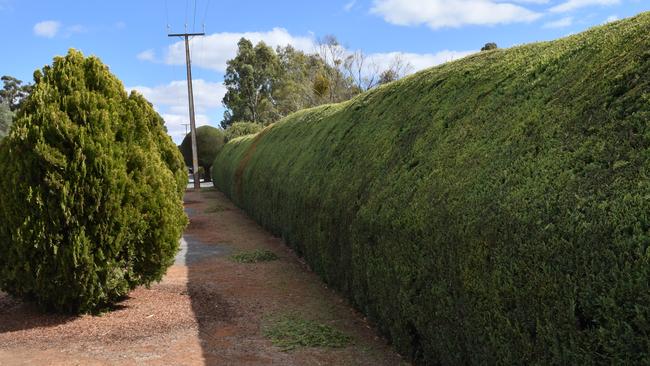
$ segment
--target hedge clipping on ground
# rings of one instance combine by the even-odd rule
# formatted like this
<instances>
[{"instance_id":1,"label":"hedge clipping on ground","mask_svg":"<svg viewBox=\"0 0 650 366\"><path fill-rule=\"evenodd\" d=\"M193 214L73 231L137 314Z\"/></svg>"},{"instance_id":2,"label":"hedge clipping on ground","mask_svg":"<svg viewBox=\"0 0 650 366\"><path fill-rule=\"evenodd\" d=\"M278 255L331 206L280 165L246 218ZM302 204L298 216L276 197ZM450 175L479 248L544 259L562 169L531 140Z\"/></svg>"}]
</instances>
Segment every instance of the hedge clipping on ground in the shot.
<instances>
[{"instance_id":1,"label":"hedge clipping on ground","mask_svg":"<svg viewBox=\"0 0 650 366\"><path fill-rule=\"evenodd\" d=\"M183 211L182 197L187 181L187 174L180 153L164 130L163 120L143 97L135 92L128 96L120 81L95 57L85 58L80 52L72 50L64 57L55 57L53 64L34 74L36 84L33 92L19 111L12 131L0 145L0 164L3 168L0 183L0 288L13 295L34 300L47 309L72 313L101 311L139 285L147 285L160 280L174 259L187 219Z\"/></svg>"},{"instance_id":2,"label":"hedge clipping on ground","mask_svg":"<svg viewBox=\"0 0 650 366\"><path fill-rule=\"evenodd\" d=\"M329 283L342 291L387 334L399 351L421 364L644 364L650 356L650 22L650 12L633 18L609 24L561 40L475 54L375 89L345 103L295 113L257 135L232 140L216 158L215 183L262 224L284 238Z\"/></svg>"}]
</instances>

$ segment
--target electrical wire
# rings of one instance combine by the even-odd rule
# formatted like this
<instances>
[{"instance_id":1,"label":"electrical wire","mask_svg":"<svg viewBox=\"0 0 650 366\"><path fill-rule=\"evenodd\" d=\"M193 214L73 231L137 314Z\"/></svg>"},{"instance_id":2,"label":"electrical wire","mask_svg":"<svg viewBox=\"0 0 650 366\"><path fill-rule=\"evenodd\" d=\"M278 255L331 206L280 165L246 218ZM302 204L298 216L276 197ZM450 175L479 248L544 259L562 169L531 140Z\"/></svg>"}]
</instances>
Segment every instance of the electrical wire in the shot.
<instances>
[{"instance_id":1,"label":"electrical wire","mask_svg":"<svg viewBox=\"0 0 650 366\"><path fill-rule=\"evenodd\" d=\"M188 16L189 0L186 0L185 15L185 32L187 32L188 22Z\"/></svg>"},{"instance_id":2,"label":"electrical wire","mask_svg":"<svg viewBox=\"0 0 650 366\"><path fill-rule=\"evenodd\" d=\"M193 20L193 24L192 31L195 32L196 21L197 5L197 0L194 0L194 7Z\"/></svg>"},{"instance_id":3,"label":"electrical wire","mask_svg":"<svg viewBox=\"0 0 650 366\"><path fill-rule=\"evenodd\" d=\"M210 3L210 0L207 0L206 6L205 9L204 16L202 22L203 27L205 28L205 23L207 16Z\"/></svg>"},{"instance_id":4,"label":"electrical wire","mask_svg":"<svg viewBox=\"0 0 650 366\"><path fill-rule=\"evenodd\" d=\"M165 8L166 30L168 33L170 29L169 16L168 5L168 1L166 0L165 1Z\"/></svg>"}]
</instances>

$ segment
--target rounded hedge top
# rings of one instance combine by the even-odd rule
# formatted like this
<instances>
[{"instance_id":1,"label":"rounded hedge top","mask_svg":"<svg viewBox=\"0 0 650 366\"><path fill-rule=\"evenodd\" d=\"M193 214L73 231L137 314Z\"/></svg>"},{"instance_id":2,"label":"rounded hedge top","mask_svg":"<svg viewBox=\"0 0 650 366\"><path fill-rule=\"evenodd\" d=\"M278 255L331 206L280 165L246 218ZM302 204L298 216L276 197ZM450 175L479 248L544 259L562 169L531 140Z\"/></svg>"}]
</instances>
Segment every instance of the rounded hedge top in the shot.
<instances>
[{"instance_id":1,"label":"rounded hedge top","mask_svg":"<svg viewBox=\"0 0 650 366\"><path fill-rule=\"evenodd\" d=\"M19 112L11 133L0 146L0 165L5 170L0 180L0 287L12 295L35 300L48 309L67 312L92 312L100 310L125 295L136 286L160 280L172 262L178 249L178 241L187 222L181 201L187 178L181 155L165 132L162 119L142 96L134 92L128 96L121 82L95 57L85 58L80 52L72 50L64 57L55 57L53 64L34 73L35 85L33 92Z\"/></svg>"}]
</instances>

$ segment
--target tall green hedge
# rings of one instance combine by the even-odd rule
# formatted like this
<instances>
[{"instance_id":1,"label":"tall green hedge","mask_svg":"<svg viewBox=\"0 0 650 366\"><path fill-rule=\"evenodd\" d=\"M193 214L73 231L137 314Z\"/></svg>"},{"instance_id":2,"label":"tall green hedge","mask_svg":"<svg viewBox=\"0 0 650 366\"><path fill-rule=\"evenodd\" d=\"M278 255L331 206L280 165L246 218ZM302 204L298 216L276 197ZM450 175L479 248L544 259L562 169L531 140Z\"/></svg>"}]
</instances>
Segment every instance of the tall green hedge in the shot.
<instances>
[{"instance_id":1,"label":"tall green hedge","mask_svg":"<svg viewBox=\"0 0 650 366\"><path fill-rule=\"evenodd\" d=\"M17 296L36 301L45 308L65 312L96 312L124 296L134 287L160 280L174 259L181 234L187 222L181 201L188 176L180 153L164 130L162 119L142 96L136 93L128 95L120 81L95 57L86 58L79 52L72 50L64 57L56 57L52 65L35 72L35 88L19 111L10 134L0 144L0 224L0 289Z\"/></svg>"},{"instance_id":2,"label":"tall green hedge","mask_svg":"<svg viewBox=\"0 0 650 366\"><path fill-rule=\"evenodd\" d=\"M325 281L345 293L357 307L374 320L401 352L421 364L461 365L468 364L647 364L650 352L650 12L637 17L603 26L561 40L475 54L378 88L345 103L297 112L255 136L232 140L216 158L214 176L215 184L261 223L286 240Z\"/></svg>"}]
</instances>

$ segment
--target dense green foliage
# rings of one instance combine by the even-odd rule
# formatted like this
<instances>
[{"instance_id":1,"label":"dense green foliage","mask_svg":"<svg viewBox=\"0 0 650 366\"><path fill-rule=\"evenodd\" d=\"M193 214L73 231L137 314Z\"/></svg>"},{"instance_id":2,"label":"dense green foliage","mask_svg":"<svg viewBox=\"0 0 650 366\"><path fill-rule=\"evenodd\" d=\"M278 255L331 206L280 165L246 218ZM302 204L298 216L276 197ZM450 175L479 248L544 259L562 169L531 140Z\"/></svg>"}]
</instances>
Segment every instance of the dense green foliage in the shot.
<instances>
[{"instance_id":1,"label":"dense green foliage","mask_svg":"<svg viewBox=\"0 0 650 366\"><path fill-rule=\"evenodd\" d=\"M248 121L262 125L268 125L296 111L329 103L346 101L363 91L370 89L380 84L397 80L411 71L411 65L399 56L395 56L383 71L376 63L361 51L349 52L332 36L328 36L321 40L315 53L306 53L291 46L279 47L274 50L262 42L254 46L252 42L243 37L238 43L238 54L230 60L223 80L227 90L223 103L226 108L221 126L225 129L234 123Z\"/></svg>"},{"instance_id":2,"label":"dense green foliage","mask_svg":"<svg viewBox=\"0 0 650 366\"><path fill-rule=\"evenodd\" d=\"M210 126L201 126L196 129L197 148L198 162L199 168L203 168L204 173L200 175L210 182L210 170L215 159L218 153L224 146L226 139L223 130L218 129ZM193 165L192 156L191 134L187 134L181 144L180 149L186 165L190 167Z\"/></svg>"},{"instance_id":3,"label":"dense green foliage","mask_svg":"<svg viewBox=\"0 0 650 366\"><path fill-rule=\"evenodd\" d=\"M0 288L13 295L34 300L46 308L64 312L97 312L125 295L133 288L160 280L173 261L179 246L179 238L188 220L183 211L182 196L188 178L180 153L164 130L162 119L142 96L136 93L128 95L120 81L95 57L86 58L79 52L72 50L64 57L56 57L52 65L35 72L36 87L20 109L10 134L0 145L0 164L3 168L0 185Z\"/></svg>"},{"instance_id":4,"label":"dense green foliage","mask_svg":"<svg viewBox=\"0 0 650 366\"><path fill-rule=\"evenodd\" d=\"M250 122L236 122L229 126L225 131L226 142L235 138L258 133L263 129L263 126L259 124Z\"/></svg>"},{"instance_id":5,"label":"dense green foliage","mask_svg":"<svg viewBox=\"0 0 650 366\"><path fill-rule=\"evenodd\" d=\"M5 103L0 103L0 140L7 135L12 124L14 113L10 109L9 105Z\"/></svg>"},{"instance_id":6,"label":"dense green foliage","mask_svg":"<svg viewBox=\"0 0 650 366\"><path fill-rule=\"evenodd\" d=\"M386 333L399 350L421 364L463 365L468 364L642 364L650 358L650 65L650 13L604 26L561 40L475 54L372 90L348 102L295 113L257 135L231 140L217 157L214 175L215 184L265 226L284 238L327 282L343 292Z\"/></svg>"},{"instance_id":7,"label":"dense green foliage","mask_svg":"<svg viewBox=\"0 0 650 366\"><path fill-rule=\"evenodd\" d=\"M224 85L228 89L223 99L223 104L227 108L222 125L225 128L236 121L251 121L255 123L266 124L274 121L276 117L274 113L272 94L272 87L278 71L278 59L275 52L263 42L258 43L255 47L250 40L243 38L238 42L238 51L237 56L227 62L227 68L224 78Z\"/></svg>"},{"instance_id":8,"label":"dense green foliage","mask_svg":"<svg viewBox=\"0 0 650 366\"><path fill-rule=\"evenodd\" d=\"M0 104L7 104L12 111L16 111L25 99L31 92L33 86L29 84L23 85L22 81L11 76L5 75L0 78L3 83L3 87L0 91Z\"/></svg>"}]
</instances>

